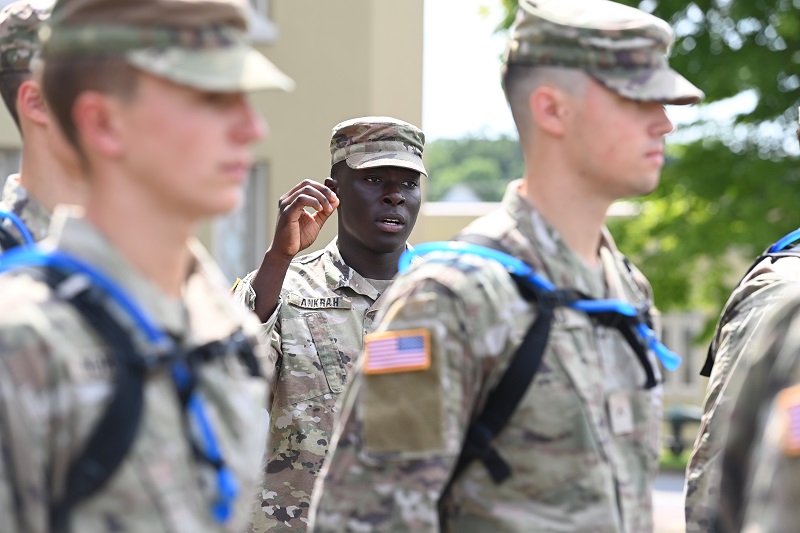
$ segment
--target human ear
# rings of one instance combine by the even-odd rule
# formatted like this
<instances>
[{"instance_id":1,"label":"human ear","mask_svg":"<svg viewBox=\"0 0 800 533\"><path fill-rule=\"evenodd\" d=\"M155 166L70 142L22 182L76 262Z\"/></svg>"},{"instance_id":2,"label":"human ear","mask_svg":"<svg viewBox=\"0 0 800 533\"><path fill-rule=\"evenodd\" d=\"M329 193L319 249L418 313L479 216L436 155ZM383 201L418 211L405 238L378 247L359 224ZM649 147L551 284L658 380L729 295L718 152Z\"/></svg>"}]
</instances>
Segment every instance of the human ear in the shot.
<instances>
[{"instance_id":1,"label":"human ear","mask_svg":"<svg viewBox=\"0 0 800 533\"><path fill-rule=\"evenodd\" d=\"M122 130L121 118L119 117L120 105L107 95L92 91L87 91L80 94L73 105L72 114L76 129L81 143L86 149L99 152L109 157L117 157L123 153Z\"/></svg>"},{"instance_id":2,"label":"human ear","mask_svg":"<svg viewBox=\"0 0 800 533\"><path fill-rule=\"evenodd\" d=\"M529 94L529 107L533 122L540 130L555 136L559 136L563 135L566 129L566 119L570 113L569 101L565 94L557 88L545 85L538 88Z\"/></svg>"},{"instance_id":3,"label":"human ear","mask_svg":"<svg viewBox=\"0 0 800 533\"><path fill-rule=\"evenodd\" d=\"M49 116L47 112L47 108L41 88L38 83L32 80L26 80L20 85L17 95L17 111L20 116L23 116L35 123L44 126L49 122Z\"/></svg>"},{"instance_id":4,"label":"human ear","mask_svg":"<svg viewBox=\"0 0 800 533\"><path fill-rule=\"evenodd\" d=\"M338 189L339 185L338 181L339 180L334 177L329 177L324 180L324 185L330 189L338 196Z\"/></svg>"}]
</instances>

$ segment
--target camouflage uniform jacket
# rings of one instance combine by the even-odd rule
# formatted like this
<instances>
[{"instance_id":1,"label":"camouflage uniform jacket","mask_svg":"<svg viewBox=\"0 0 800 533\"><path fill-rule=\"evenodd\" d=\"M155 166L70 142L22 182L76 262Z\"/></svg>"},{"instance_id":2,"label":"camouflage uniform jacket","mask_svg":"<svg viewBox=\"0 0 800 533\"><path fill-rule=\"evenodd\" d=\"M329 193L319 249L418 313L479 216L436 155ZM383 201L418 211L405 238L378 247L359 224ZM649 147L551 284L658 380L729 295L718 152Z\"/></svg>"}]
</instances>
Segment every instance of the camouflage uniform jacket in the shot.
<instances>
[{"instance_id":1,"label":"camouflage uniform jacket","mask_svg":"<svg viewBox=\"0 0 800 533\"><path fill-rule=\"evenodd\" d=\"M50 212L27 192L19 183L19 174L12 174L7 179L3 188L2 199L0 203L0 209L13 213L19 216L26 225L35 240L39 241L45 237L50 223ZM18 231L9 221L5 220L1 223L22 243L22 237Z\"/></svg>"},{"instance_id":2,"label":"camouflage uniform jacket","mask_svg":"<svg viewBox=\"0 0 800 533\"><path fill-rule=\"evenodd\" d=\"M796 289L790 291L764 326L760 348L756 350L735 401L721 463L721 495L718 503L714 508L717 516L716 531L724 533L745 531L755 533L796 532L800 521L800 458L800 416L800 294Z\"/></svg>"},{"instance_id":3,"label":"camouflage uniform jacket","mask_svg":"<svg viewBox=\"0 0 800 533\"><path fill-rule=\"evenodd\" d=\"M786 257L779 260L767 258L760 261L745 277L733 292L722 312L711 348L714 358L714 364L707 387L704 403L704 413L686 473L686 525L688 533L708 532L715 513L714 506L719 497L722 454L732 410L744 378L760 345L759 341L766 318L792 291L787 289L800 286L800 258Z\"/></svg>"},{"instance_id":4,"label":"camouflage uniform jacket","mask_svg":"<svg viewBox=\"0 0 800 533\"><path fill-rule=\"evenodd\" d=\"M312 515L312 531L439 531L436 506L460 451L469 421L480 412L491 389L502 376L534 318L535 310L518 292L510 276L498 263L467 255L455 258L442 253L397 279L386 295L385 311L374 331L428 330L431 341L431 364L428 370L371 375L356 372L341 402L342 411L326 467L316 487ZM539 372L505 428L494 441L495 450L511 465L512 476L500 485L494 484L482 462L471 463L443 500L449 510L445 530L463 532L593 531L638 533L652 530L651 488L657 469L661 415L661 386L645 391L645 371L619 333L595 325L585 314L559 307ZM475 221L464 232L485 235L501 241L516 256L533 265L560 288L575 288L595 297L617 297L636 304L650 302L649 287L640 273L626 267L605 231L600 252L603 268L590 269L562 240L554 229L516 193L517 182L510 185L500 210ZM611 417L611 403L624 410L623 416Z\"/></svg>"},{"instance_id":5,"label":"camouflage uniform jacket","mask_svg":"<svg viewBox=\"0 0 800 533\"><path fill-rule=\"evenodd\" d=\"M271 416L269 447L266 458L265 476L253 514L253 531L259 533L266 531L305 531L313 486L327 453L336 414L335 405L354 363L360 357L364 333L372 330L375 316L380 306L380 290L342 261L335 239L325 249L297 258L292 262L283 284L279 306L265 325L265 333L272 333L271 349L277 360ZM255 303L255 294L250 285L254 272L237 285L235 292L251 310Z\"/></svg>"},{"instance_id":6,"label":"camouflage uniform jacket","mask_svg":"<svg viewBox=\"0 0 800 533\"><path fill-rule=\"evenodd\" d=\"M62 497L66 470L83 447L113 393L114 358L108 346L74 306L55 297L47 285L23 271L0 276L0 447L0 532L43 533L49 531L49 507ZM223 527L215 522L210 511L217 495L212 468L196 458L186 433L185 414L167 367L155 370L146 378L143 412L135 443L109 482L95 495L78 503L72 510L71 531L86 533L114 531L180 532L191 531L242 531L248 514L266 436L266 406L270 375L253 379L237 355L230 353L200 365L195 390L203 399L223 456L236 478L240 488L231 521ZM85 260L109 275L182 347L187 349L227 337L240 327L255 340L258 322L229 299L221 274L199 244L189 243L194 259L193 269L186 279L181 300L169 298L113 249L109 242L84 219L63 215L59 209L45 243ZM119 315L121 325L134 331L131 319ZM270 368L259 345L257 355L266 369ZM134 333L134 341L145 349L143 336Z\"/></svg>"}]
</instances>

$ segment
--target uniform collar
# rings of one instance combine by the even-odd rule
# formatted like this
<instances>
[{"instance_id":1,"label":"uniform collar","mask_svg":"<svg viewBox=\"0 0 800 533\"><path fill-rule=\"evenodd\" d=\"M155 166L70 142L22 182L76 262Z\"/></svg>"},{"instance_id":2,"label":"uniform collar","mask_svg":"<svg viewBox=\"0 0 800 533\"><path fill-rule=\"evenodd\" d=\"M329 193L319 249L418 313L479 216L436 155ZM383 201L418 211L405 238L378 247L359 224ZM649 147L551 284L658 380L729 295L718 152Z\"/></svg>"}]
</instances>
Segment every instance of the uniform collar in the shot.
<instances>
[{"instance_id":1,"label":"uniform collar","mask_svg":"<svg viewBox=\"0 0 800 533\"><path fill-rule=\"evenodd\" d=\"M607 286L604 273L603 262L599 260L597 268L590 268L566 243L558 231L529 203L519 193L520 179L509 184L502 202L502 207L515 222L522 235L534 245L523 252L523 258L542 271L557 287L572 287L596 298L604 298L607 294ZM608 231L604 228L601 237L600 248L606 248L613 256L617 255L616 246Z\"/></svg>"},{"instance_id":2,"label":"uniform collar","mask_svg":"<svg viewBox=\"0 0 800 533\"><path fill-rule=\"evenodd\" d=\"M51 215L49 211L31 195L28 192L19 182L20 174L11 174L7 179L3 188L2 197L2 201L3 207L17 215L21 218L36 241L42 240L47 234L51 219Z\"/></svg>"},{"instance_id":3,"label":"uniform collar","mask_svg":"<svg viewBox=\"0 0 800 533\"><path fill-rule=\"evenodd\" d=\"M345 263L338 248L338 237L336 237L324 248L324 266L327 285L335 290L347 287L362 295L366 296L376 301L380 295L380 291L369 281ZM410 245L406 244L407 249L411 249Z\"/></svg>"},{"instance_id":4,"label":"uniform collar","mask_svg":"<svg viewBox=\"0 0 800 533\"><path fill-rule=\"evenodd\" d=\"M196 345L229 336L238 325L234 317L239 315L231 310L231 302L224 301L219 295L224 295L224 279L203 248L193 238L187 244L192 256L192 264L182 290L182 299L168 297L150 280L141 273L122 256L99 230L84 218L80 208L70 207L60 207L55 210L47 243L88 262L118 283L120 287L136 301L142 310L164 330L185 345Z\"/></svg>"}]
</instances>

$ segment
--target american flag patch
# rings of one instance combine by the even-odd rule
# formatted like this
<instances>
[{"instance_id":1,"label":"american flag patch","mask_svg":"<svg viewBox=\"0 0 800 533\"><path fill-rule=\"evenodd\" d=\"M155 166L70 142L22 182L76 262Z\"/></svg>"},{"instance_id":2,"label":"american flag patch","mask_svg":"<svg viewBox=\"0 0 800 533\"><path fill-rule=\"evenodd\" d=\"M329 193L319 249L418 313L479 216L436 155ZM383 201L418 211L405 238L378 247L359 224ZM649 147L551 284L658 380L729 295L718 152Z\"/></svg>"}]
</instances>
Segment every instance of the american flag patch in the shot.
<instances>
[{"instance_id":1,"label":"american flag patch","mask_svg":"<svg viewBox=\"0 0 800 533\"><path fill-rule=\"evenodd\" d=\"M785 454L792 456L796 456L800 455L800 384L792 387L785 389L778 394L777 399L778 409L783 418L783 423L782 448Z\"/></svg>"},{"instance_id":2,"label":"american flag patch","mask_svg":"<svg viewBox=\"0 0 800 533\"><path fill-rule=\"evenodd\" d=\"M364 342L366 359L364 370L367 375L403 372L428 369L430 365L430 338L428 329L413 329L369 334L365 336Z\"/></svg>"}]
</instances>

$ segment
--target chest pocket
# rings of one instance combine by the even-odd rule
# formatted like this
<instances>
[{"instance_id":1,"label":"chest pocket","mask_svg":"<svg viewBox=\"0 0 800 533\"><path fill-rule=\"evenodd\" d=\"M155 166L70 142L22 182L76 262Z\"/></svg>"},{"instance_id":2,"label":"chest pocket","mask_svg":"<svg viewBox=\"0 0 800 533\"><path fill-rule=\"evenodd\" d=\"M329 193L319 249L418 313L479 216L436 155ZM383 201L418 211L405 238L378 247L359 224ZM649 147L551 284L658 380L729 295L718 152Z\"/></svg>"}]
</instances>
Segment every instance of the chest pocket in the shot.
<instances>
[{"instance_id":1,"label":"chest pocket","mask_svg":"<svg viewBox=\"0 0 800 533\"><path fill-rule=\"evenodd\" d=\"M276 391L275 405L279 407L290 405L329 393L338 393L342 391L345 383L345 368L336 345L336 340L323 312L309 312L298 316L281 320L282 355Z\"/></svg>"}]
</instances>

